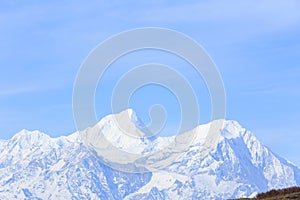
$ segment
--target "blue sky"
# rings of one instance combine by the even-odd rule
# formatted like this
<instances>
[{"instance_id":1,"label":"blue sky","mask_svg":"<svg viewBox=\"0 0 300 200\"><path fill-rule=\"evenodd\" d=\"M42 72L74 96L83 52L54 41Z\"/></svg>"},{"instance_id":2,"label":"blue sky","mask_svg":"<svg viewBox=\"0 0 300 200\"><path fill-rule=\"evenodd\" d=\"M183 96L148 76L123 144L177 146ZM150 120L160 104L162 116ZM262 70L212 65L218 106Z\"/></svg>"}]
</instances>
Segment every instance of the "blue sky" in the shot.
<instances>
[{"instance_id":1,"label":"blue sky","mask_svg":"<svg viewBox=\"0 0 300 200\"><path fill-rule=\"evenodd\" d=\"M205 48L218 67L225 85L227 100L226 118L239 121L246 128L253 131L260 140L278 154L300 165L299 151L300 137L300 103L300 1L294 0L277 1L272 0L218 1L163 1L83 1L13 1L5 0L0 2L0 129L1 139L7 139L22 129L41 130L53 136L68 135L76 130L73 120L72 107L72 97L73 85L80 65L94 47L109 36L133 28L152 26L170 28L190 36ZM105 87L102 94L100 89L96 96L98 118L110 113L104 102L109 100L109 91L117 77L121 76L126 68L119 69L124 65L133 66L147 62L163 62L180 68L186 64L176 58L156 52L144 52L119 60L103 80ZM148 101L144 101L149 93L167 94L161 88L149 87L134 95L131 105L146 122L147 107L160 100L167 102L166 109L175 109L176 101L168 94L165 100L154 95ZM202 117L201 122L209 121L209 96L201 80L190 79L193 84L204 92L198 95L202 102L200 106ZM178 121L177 117L173 116L170 121L171 125Z\"/></svg>"}]
</instances>

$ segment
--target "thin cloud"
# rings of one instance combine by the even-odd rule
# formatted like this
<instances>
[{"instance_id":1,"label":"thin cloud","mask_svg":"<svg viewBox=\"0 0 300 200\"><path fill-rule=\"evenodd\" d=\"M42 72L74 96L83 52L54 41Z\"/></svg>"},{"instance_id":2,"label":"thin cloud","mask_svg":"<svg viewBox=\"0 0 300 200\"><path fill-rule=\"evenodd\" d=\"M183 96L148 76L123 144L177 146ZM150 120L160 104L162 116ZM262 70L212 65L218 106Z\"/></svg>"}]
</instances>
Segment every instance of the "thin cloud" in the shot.
<instances>
[{"instance_id":1,"label":"thin cloud","mask_svg":"<svg viewBox=\"0 0 300 200\"><path fill-rule=\"evenodd\" d=\"M37 92L41 92L56 89L60 89L65 87L61 84L56 84L52 82L52 84L49 80L49 82L38 81L38 82L27 83L27 85L24 84L24 86L15 85L11 85L8 87L4 88L0 88L0 97L7 97L20 95L24 94L28 94Z\"/></svg>"},{"instance_id":2,"label":"thin cloud","mask_svg":"<svg viewBox=\"0 0 300 200\"><path fill-rule=\"evenodd\" d=\"M10 96L18 95L28 93L34 92L38 90L38 88L28 87L21 87L19 88L15 88L5 89L0 90L0 95L1 97Z\"/></svg>"},{"instance_id":3,"label":"thin cloud","mask_svg":"<svg viewBox=\"0 0 300 200\"><path fill-rule=\"evenodd\" d=\"M166 6L162 8L155 8L146 12L145 16L141 19L148 21L175 23L195 23L199 22L211 24L212 26L219 25L220 27L230 25L237 29L247 28L247 30L258 31L258 27L262 30L275 30L297 25L300 21L300 2L295 0L277 1L266 0L262 1L238 1L234 0L226 1L219 1L216 0L212 1L199 1L188 4L179 4L172 6Z\"/></svg>"}]
</instances>

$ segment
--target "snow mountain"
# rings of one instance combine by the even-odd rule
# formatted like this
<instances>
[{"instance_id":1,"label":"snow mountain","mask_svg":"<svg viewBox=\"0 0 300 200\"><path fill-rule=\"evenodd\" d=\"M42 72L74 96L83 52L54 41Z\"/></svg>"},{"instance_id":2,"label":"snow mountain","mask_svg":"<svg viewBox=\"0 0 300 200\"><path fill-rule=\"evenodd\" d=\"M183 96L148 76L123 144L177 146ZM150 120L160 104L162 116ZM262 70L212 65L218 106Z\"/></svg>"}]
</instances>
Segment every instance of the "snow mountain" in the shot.
<instances>
[{"instance_id":1,"label":"snow mountain","mask_svg":"<svg viewBox=\"0 0 300 200\"><path fill-rule=\"evenodd\" d=\"M93 132L96 126L106 138L110 145L130 154L137 153L145 155L149 152L164 149L175 137L158 137L149 139L147 135L133 110L129 109L120 113L104 117L97 125L81 132L76 132L68 136L53 138L39 131L31 131L23 130L8 140L0 140L0 199L125 199L129 200L138 199L224 199L253 196L258 192L262 192L272 189L300 185L300 169L288 161L278 156L258 141L253 134L245 129L237 121L224 121L221 129L215 131L219 138L207 154L203 154L205 143L209 138L207 131L213 122L199 126L191 130L196 136L184 153L173 162L162 169L140 173L133 173L120 171L111 166L106 165L102 156L111 151L112 147L99 142L97 133ZM125 134L122 128L113 121L113 117L117 117L130 133ZM118 154L111 154L116 158L121 159ZM99 155L100 150L105 153ZM126 166L126 159L123 159Z\"/></svg>"}]
</instances>

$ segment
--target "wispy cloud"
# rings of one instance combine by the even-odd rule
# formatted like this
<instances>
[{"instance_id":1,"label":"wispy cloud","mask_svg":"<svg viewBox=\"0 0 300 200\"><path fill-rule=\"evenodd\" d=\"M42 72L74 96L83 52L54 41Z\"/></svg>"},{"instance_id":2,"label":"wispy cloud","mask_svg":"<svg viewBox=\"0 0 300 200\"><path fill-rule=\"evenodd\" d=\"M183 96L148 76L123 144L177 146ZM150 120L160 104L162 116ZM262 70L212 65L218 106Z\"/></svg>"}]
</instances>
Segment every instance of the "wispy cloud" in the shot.
<instances>
[{"instance_id":1,"label":"wispy cloud","mask_svg":"<svg viewBox=\"0 0 300 200\"><path fill-rule=\"evenodd\" d=\"M1 89L0 92L0 97L9 96L17 95L21 94L30 93L38 90L38 88L30 87L21 87L19 88L15 88L5 89Z\"/></svg>"},{"instance_id":2,"label":"wispy cloud","mask_svg":"<svg viewBox=\"0 0 300 200\"><path fill-rule=\"evenodd\" d=\"M271 95L286 96L300 96L300 86L285 86L287 87L281 86L269 86L271 87L266 87L259 90L254 91L259 94Z\"/></svg>"},{"instance_id":3,"label":"wispy cloud","mask_svg":"<svg viewBox=\"0 0 300 200\"><path fill-rule=\"evenodd\" d=\"M7 83L0 81L0 85L2 82L2 86L0 88L0 97L7 97L33 93L47 91L52 90L61 89L65 88L67 84L62 81L56 81L50 78L45 77L41 75L42 76L32 80L27 80L19 81L19 83L12 82L8 85Z\"/></svg>"},{"instance_id":4,"label":"wispy cloud","mask_svg":"<svg viewBox=\"0 0 300 200\"><path fill-rule=\"evenodd\" d=\"M160 8L156 8L148 10L142 19L150 21L173 23L195 23L195 27L200 25L196 23L206 23L214 26L218 25L225 32L233 28L233 32L238 30L247 35L249 31L254 32L269 31L281 29L297 25L300 21L300 2L296 0L277 1L269 0L246 0L242 1L234 0L224 1L214 0L212 1L194 1L188 4L184 4L178 3L172 6L167 6Z\"/></svg>"}]
</instances>

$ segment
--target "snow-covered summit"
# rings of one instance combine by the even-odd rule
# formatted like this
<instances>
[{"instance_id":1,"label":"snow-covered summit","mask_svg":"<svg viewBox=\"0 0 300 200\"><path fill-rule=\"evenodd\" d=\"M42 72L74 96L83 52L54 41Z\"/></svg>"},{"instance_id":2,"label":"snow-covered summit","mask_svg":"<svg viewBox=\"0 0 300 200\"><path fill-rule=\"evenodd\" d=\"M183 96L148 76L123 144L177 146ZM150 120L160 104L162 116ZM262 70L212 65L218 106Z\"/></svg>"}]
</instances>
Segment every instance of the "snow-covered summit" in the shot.
<instances>
[{"instance_id":1,"label":"snow-covered summit","mask_svg":"<svg viewBox=\"0 0 300 200\"><path fill-rule=\"evenodd\" d=\"M95 126L88 129L79 133L84 144L88 147L96 151L102 152L107 150L107 154L110 151L108 147L115 147L121 150L126 152L135 154L140 153L145 149L149 142L145 134L138 125L140 123L138 118L135 113L131 108L116 114L112 114L105 117L98 122Z\"/></svg>"},{"instance_id":2,"label":"snow-covered summit","mask_svg":"<svg viewBox=\"0 0 300 200\"><path fill-rule=\"evenodd\" d=\"M129 117L133 123L137 123L139 121L135 111L131 108L128 109L124 111L123 112L127 113Z\"/></svg>"},{"instance_id":3,"label":"snow-covered summit","mask_svg":"<svg viewBox=\"0 0 300 200\"><path fill-rule=\"evenodd\" d=\"M236 138L240 137L245 133L246 129L245 129L236 121L231 120L229 121L224 121L223 130L222 128L221 135L228 139Z\"/></svg>"},{"instance_id":4,"label":"snow-covered summit","mask_svg":"<svg viewBox=\"0 0 300 200\"><path fill-rule=\"evenodd\" d=\"M31 131L24 129L22 130L13 136L12 139L19 140L19 139L30 140L34 140L31 142L37 141L42 138L51 138L48 135L42 132L37 130Z\"/></svg>"},{"instance_id":5,"label":"snow-covered summit","mask_svg":"<svg viewBox=\"0 0 300 200\"><path fill-rule=\"evenodd\" d=\"M131 108L120 113L107 116L94 126L81 132L77 132L71 135L53 138L39 131L29 131L23 130L9 140L0 140L0 199L121 199L225 199L252 196L259 192L265 191L274 188L279 188L300 185L300 172L299 168L275 154L261 143L252 133L241 126L238 122L218 120L207 124L201 125L177 138L173 137L159 137L154 140L149 140L146 135L137 124L138 118ZM191 142L183 154L163 169L151 172L136 174L119 171L107 166L100 157L108 155L119 161L118 154L111 154L111 149L116 148L124 152L135 154L141 154L145 152L158 151L165 148L169 148L169 144L173 142L184 142L185 137L194 136L193 140L186 140ZM219 130L214 125L222 122L222 126ZM124 165L128 162L127 158L123 157ZM103 154L98 155L93 152L99 151ZM203 153L208 148L209 152Z\"/></svg>"}]
</instances>

